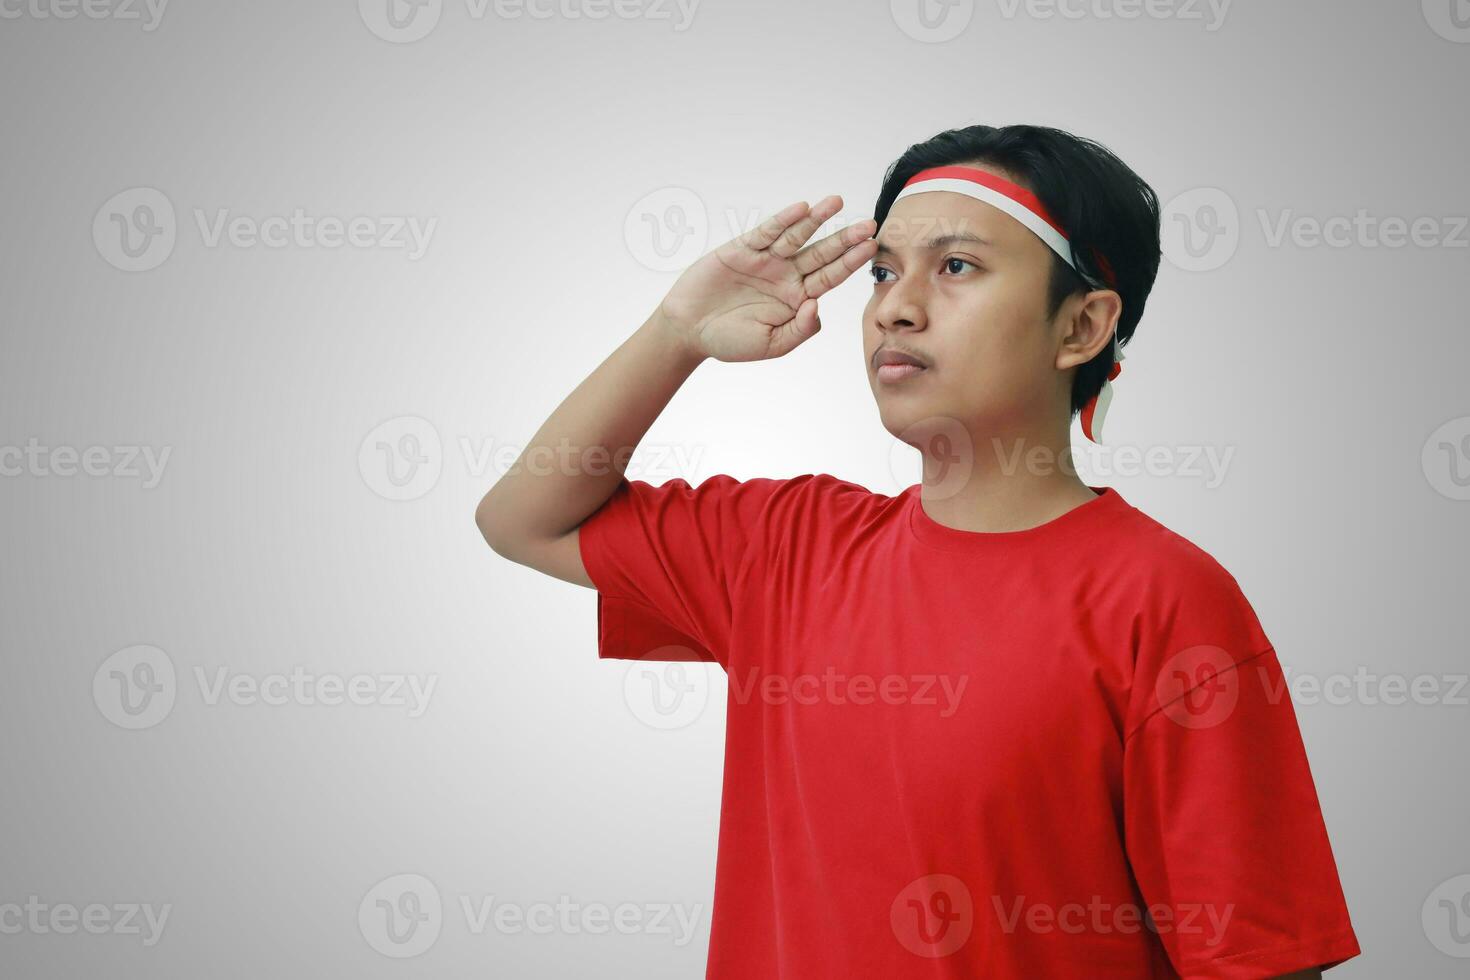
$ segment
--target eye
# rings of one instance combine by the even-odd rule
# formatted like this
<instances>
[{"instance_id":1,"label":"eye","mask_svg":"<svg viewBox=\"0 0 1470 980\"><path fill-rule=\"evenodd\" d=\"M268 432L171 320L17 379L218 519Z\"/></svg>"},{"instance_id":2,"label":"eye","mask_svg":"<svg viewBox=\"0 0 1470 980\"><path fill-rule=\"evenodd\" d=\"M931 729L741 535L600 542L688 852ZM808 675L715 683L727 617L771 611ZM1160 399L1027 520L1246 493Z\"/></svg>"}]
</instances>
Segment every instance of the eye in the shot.
<instances>
[{"instance_id":1,"label":"eye","mask_svg":"<svg viewBox=\"0 0 1470 980\"><path fill-rule=\"evenodd\" d=\"M888 272L887 268L877 265L873 265L869 267L870 274L873 278L875 285L887 282L879 276L879 273Z\"/></svg>"},{"instance_id":2,"label":"eye","mask_svg":"<svg viewBox=\"0 0 1470 980\"><path fill-rule=\"evenodd\" d=\"M979 266L976 264L958 257L949 257L945 259L944 264L946 268L951 268L951 263L957 263L961 265L967 265L978 270ZM959 274L961 270L955 269L951 269L953 274Z\"/></svg>"}]
</instances>

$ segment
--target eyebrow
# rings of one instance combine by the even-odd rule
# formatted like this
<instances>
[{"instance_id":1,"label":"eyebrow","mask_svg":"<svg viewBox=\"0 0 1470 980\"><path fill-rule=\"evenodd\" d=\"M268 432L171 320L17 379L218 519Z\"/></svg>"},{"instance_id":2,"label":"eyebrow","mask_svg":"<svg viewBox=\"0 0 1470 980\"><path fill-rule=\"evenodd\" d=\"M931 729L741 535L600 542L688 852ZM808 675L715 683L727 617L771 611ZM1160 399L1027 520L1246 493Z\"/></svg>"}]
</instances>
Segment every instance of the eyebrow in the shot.
<instances>
[{"instance_id":1,"label":"eyebrow","mask_svg":"<svg viewBox=\"0 0 1470 980\"><path fill-rule=\"evenodd\" d=\"M994 247L994 243L971 233L952 233L931 238L918 244L919 249L935 249L957 243L971 243L985 246ZM896 254L895 250L889 246L880 242L875 253L875 257L879 255L892 255Z\"/></svg>"}]
</instances>

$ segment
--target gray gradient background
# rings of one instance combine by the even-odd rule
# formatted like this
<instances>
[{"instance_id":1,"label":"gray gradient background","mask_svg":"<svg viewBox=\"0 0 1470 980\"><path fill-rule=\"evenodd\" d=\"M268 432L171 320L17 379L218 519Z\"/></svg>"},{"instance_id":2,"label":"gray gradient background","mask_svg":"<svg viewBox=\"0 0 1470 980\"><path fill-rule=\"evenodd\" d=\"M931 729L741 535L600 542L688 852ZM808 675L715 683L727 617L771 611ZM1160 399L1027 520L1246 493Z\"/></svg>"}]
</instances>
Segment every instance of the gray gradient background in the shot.
<instances>
[{"instance_id":1,"label":"gray gradient background","mask_svg":"<svg viewBox=\"0 0 1470 980\"><path fill-rule=\"evenodd\" d=\"M152 30L124 17L57 19L11 5L1 24L0 446L172 448L161 480L26 471L1 477L0 902L170 904L170 919L155 946L132 934L0 934L0 975L22 977L702 977L713 883L723 743L723 675L693 676L708 705L665 725L641 693L651 679L595 655L595 594L494 557L472 526L473 506L503 468L474 447L520 447L569 390L641 322L676 276L650 267L646 195L682 187L705 209L709 248L736 233L727 216L763 216L794 200L844 194L840 225L869 215L884 167L910 143L970 122L1054 124L1106 142L1176 206L1165 222L1210 221L1191 201L1215 188L1235 206L1234 244L1197 269L1173 247L1117 385L1110 443L1235 451L1217 487L1186 471L1097 477L1216 556L1240 581L1291 674L1463 678L1469 504L1454 479L1470 465L1465 246L1271 245L1257 215L1463 217L1470 42L1449 30L1445 3L1238 2L1215 31L1198 19L1006 16L996 0L951 9L971 18L950 41L920 41L887 4L702 2L685 30L661 16L513 18L446 1L434 30L411 44L377 37L354 3L175 3ZM1463 898L1468 871L1465 691L1461 703L1298 702L1297 710L1363 954L1334 976L1463 977L1470 947L1432 941L1438 897ZM700 368L646 438L693 461L628 471L651 480L831 472L888 493L917 480L916 464L880 426L858 353L864 272L822 299L823 333L786 359ZM192 210L266 217L299 207L315 216L438 219L429 249L207 246ZM261 678L300 667L315 674L433 674L438 684L422 717L390 705L207 703L195 669ZM661 933L472 931L459 901L556 902L684 906L699 916L689 943ZM175 248L154 270L122 272L93 240L93 220L113 196L139 186L163 192L178 212ZM358 922L359 903L397 874L424 875L445 903L438 940L411 959L379 954ZM113 723L92 684L115 651L155 645L177 669L173 710L148 728ZM381 422L426 419L441 445L419 443L439 479L399 501L372 462Z\"/></svg>"}]
</instances>

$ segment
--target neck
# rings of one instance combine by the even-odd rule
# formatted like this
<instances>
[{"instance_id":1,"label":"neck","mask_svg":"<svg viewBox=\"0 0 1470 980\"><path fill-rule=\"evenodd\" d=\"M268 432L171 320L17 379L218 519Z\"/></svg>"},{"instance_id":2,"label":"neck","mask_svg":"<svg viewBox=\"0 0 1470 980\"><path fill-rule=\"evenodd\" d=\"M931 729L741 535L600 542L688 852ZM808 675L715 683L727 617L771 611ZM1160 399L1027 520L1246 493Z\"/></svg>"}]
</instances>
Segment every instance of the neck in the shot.
<instances>
[{"instance_id":1,"label":"neck","mask_svg":"<svg viewBox=\"0 0 1470 980\"><path fill-rule=\"evenodd\" d=\"M1028 435L971 434L973 453L943 455L926 449L923 455L922 501L926 513L938 523L960 530L983 532L1012 532L1039 526L1097 497L1074 469L1068 431L1064 430ZM952 449L952 444L937 439L929 442L933 448ZM974 460L967 470L964 455Z\"/></svg>"}]
</instances>

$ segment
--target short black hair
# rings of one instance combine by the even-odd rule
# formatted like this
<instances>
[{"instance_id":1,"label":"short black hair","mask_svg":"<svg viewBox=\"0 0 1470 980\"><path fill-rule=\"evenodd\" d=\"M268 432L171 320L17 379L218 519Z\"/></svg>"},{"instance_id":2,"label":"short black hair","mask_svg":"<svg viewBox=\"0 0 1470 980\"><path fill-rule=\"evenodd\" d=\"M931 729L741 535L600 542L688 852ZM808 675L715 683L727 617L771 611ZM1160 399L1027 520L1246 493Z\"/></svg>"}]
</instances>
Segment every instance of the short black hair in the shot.
<instances>
[{"instance_id":1,"label":"short black hair","mask_svg":"<svg viewBox=\"0 0 1470 980\"><path fill-rule=\"evenodd\" d=\"M1159 201L1153 189L1106 146L1055 128L1030 125L993 126L977 125L945 131L909 147L887 170L873 214L880 229L904 184L919 171L933 167L964 164L989 165L1006 172L1014 182L1033 192L1069 235L1074 263L1097 281L1107 281L1094 255L1100 252L1111 271L1123 305L1116 330L1119 345L1130 342L1158 273L1161 258ZM1098 393L1114 362L1110 344L1091 360L1077 368L1071 395L1071 415L1075 415ZM1047 318L1053 317L1068 297L1090 289L1076 270L1054 254L1050 281Z\"/></svg>"}]
</instances>

